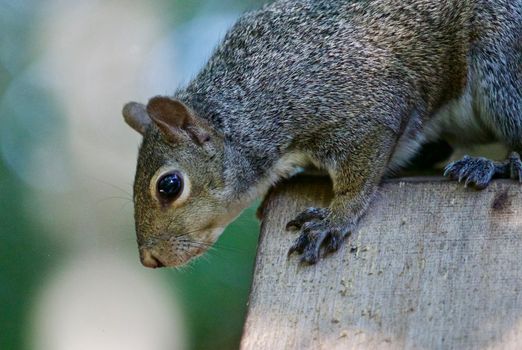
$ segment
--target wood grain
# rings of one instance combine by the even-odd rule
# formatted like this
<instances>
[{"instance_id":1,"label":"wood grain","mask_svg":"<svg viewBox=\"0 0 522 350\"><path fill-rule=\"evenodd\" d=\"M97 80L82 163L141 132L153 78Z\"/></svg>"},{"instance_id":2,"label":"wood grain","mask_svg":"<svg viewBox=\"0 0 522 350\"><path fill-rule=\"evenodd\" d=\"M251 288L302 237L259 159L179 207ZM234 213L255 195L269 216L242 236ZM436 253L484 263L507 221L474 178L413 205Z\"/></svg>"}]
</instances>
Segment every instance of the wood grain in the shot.
<instances>
[{"instance_id":1,"label":"wood grain","mask_svg":"<svg viewBox=\"0 0 522 350\"><path fill-rule=\"evenodd\" d=\"M297 255L287 258L287 251L297 234L283 231L286 223L307 206L327 205L331 197L330 182L320 177L302 177L283 184L271 192L266 203L247 320L241 345L242 349L515 349L522 349L522 248L522 185L509 181L496 181L486 190L478 192L453 182L427 179L403 179L385 183L355 233L340 251L322 260L315 266L299 265Z\"/></svg>"}]
</instances>

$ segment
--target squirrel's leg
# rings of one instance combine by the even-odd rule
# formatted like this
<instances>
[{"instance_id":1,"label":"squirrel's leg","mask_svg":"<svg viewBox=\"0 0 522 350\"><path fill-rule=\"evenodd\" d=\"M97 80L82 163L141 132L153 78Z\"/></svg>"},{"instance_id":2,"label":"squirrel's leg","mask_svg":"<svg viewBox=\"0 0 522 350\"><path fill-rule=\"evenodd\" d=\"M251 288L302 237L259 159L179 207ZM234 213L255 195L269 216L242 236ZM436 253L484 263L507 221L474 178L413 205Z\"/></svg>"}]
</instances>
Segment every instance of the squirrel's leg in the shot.
<instances>
[{"instance_id":1,"label":"squirrel's leg","mask_svg":"<svg viewBox=\"0 0 522 350\"><path fill-rule=\"evenodd\" d=\"M495 177L504 178L508 178L516 180L522 183L522 163L519 152L512 151L507 160L503 163L503 167L500 168Z\"/></svg>"},{"instance_id":2,"label":"squirrel's leg","mask_svg":"<svg viewBox=\"0 0 522 350\"><path fill-rule=\"evenodd\" d=\"M393 138L389 137L389 142L380 137L377 143L375 137L366 139L361 145L360 152L351 153L348 159L336 159L333 166L329 167L329 172L332 178L334 196L328 208L309 208L300 214L293 220L288 223L287 229L296 228L300 230L300 234L291 247L289 253L297 252L303 255L300 261L312 264L318 262L322 246L326 254L338 250L342 242L353 230L358 221L366 210L385 172L389 158L390 153L393 148Z\"/></svg>"},{"instance_id":3,"label":"squirrel's leg","mask_svg":"<svg viewBox=\"0 0 522 350\"><path fill-rule=\"evenodd\" d=\"M503 178L516 180L522 183L522 162L519 151L512 151L506 161L497 166L497 170L494 177L497 178ZM514 149L520 150L520 148L516 147Z\"/></svg>"},{"instance_id":4,"label":"squirrel's leg","mask_svg":"<svg viewBox=\"0 0 522 350\"><path fill-rule=\"evenodd\" d=\"M494 31L489 39L475 48L472 69L475 75L473 80L477 80L475 98L479 99L478 104L489 119L488 123L492 125L499 140L509 146L514 151L505 162L496 162L483 158L466 156L462 159L448 165L445 170L445 174L460 181L464 179L466 185L470 184L479 189L485 188L493 178L511 178L522 182L522 163L519 155L522 150L522 77L518 68L522 59L522 53L519 42L512 40L512 36L506 35L501 31Z\"/></svg>"}]
</instances>

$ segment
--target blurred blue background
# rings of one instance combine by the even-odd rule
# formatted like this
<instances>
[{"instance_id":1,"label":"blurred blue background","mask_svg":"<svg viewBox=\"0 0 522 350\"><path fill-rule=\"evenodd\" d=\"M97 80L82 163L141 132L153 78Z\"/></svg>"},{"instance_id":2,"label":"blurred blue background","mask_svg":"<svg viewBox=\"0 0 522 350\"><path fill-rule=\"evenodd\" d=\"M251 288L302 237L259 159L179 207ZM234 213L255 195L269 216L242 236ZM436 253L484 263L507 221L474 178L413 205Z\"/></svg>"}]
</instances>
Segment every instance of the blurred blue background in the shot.
<instances>
[{"instance_id":1,"label":"blurred blue background","mask_svg":"<svg viewBox=\"0 0 522 350\"><path fill-rule=\"evenodd\" d=\"M238 347L245 315L259 228L252 208L246 211L223 235L213 251L181 270L147 270L140 265L135 242L132 214L131 187L140 137L122 122L121 107L129 100L144 102L155 94L170 94L196 74L226 30L243 11L261 6L262 0L132 1L0 0L0 349L70 350L83 349L233 349Z\"/></svg>"}]
</instances>

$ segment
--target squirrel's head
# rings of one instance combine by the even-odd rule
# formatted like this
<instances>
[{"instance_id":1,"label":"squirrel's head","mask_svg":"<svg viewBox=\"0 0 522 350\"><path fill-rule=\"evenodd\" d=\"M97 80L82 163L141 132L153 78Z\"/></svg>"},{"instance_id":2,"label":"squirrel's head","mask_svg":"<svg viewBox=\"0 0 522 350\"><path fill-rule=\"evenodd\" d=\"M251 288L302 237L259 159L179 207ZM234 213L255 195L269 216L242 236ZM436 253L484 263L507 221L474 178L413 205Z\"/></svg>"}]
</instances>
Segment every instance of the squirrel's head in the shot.
<instances>
[{"instance_id":1,"label":"squirrel's head","mask_svg":"<svg viewBox=\"0 0 522 350\"><path fill-rule=\"evenodd\" d=\"M225 227L238 213L227 205L225 184L223 178L223 136L181 102L167 97L153 97L147 106L133 102L127 104L123 110L125 121L134 129L143 135L143 142L140 148L134 185L134 197L136 231L141 261L146 267L178 266L203 253L215 242Z\"/></svg>"}]
</instances>

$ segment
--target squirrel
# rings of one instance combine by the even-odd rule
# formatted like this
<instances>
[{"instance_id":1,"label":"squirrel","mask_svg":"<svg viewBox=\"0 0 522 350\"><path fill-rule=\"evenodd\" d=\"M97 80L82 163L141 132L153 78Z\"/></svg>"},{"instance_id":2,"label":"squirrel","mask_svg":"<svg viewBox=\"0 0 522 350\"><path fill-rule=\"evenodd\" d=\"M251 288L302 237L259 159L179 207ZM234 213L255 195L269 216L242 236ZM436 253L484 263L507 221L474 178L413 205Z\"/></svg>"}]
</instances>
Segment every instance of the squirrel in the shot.
<instances>
[{"instance_id":1,"label":"squirrel","mask_svg":"<svg viewBox=\"0 0 522 350\"><path fill-rule=\"evenodd\" d=\"M383 177L406 164L424 143L440 139L454 146L500 142L513 153L501 162L479 157L465 157L446 166L445 175L482 190L496 177L522 179L522 163L518 154L522 149L522 0L279 0L241 16L214 51L205 67L185 86L170 96L155 96L145 104L130 102L123 109L124 120L142 135L134 184L135 222L141 261L146 267L178 266L205 252L233 219L278 181L309 167L320 169L332 178L334 197L327 208L308 208L287 224L287 229L299 230L299 235L288 251L300 253L303 263L315 264L323 253L336 252L367 209Z\"/></svg>"}]
</instances>

